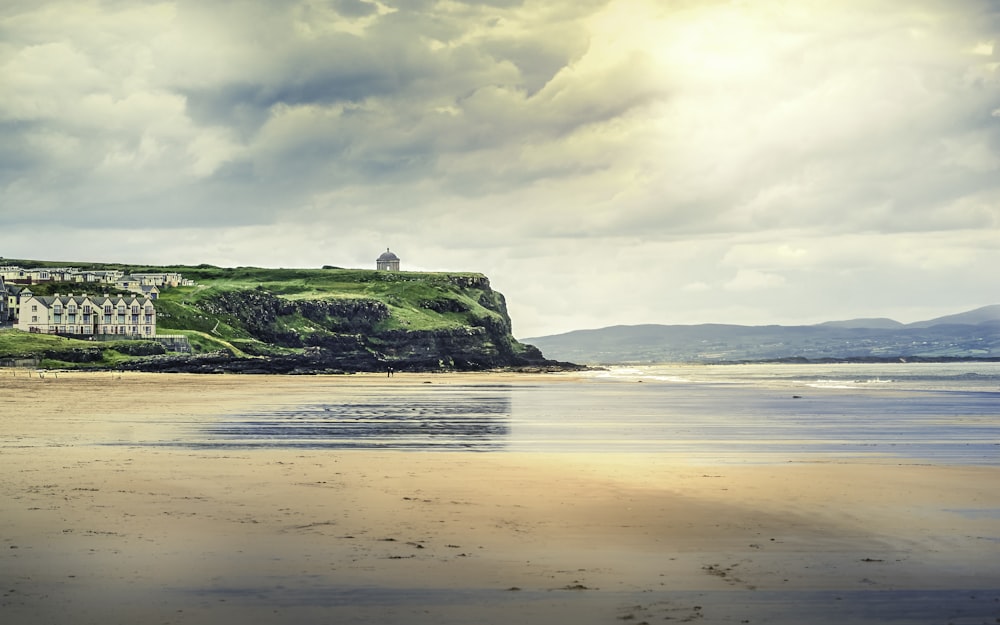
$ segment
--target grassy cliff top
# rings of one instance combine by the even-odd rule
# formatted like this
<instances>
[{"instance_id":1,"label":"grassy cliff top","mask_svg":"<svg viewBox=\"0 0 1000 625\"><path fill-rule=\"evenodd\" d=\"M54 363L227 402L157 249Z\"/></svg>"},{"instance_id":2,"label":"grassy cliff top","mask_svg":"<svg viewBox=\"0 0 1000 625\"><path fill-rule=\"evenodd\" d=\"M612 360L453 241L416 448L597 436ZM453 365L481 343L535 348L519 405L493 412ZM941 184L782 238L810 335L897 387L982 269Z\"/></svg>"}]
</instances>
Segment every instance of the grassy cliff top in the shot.
<instances>
[{"instance_id":1,"label":"grassy cliff top","mask_svg":"<svg viewBox=\"0 0 1000 625\"><path fill-rule=\"evenodd\" d=\"M489 281L484 275L476 273L398 272L352 269L274 269L249 267L223 268L200 265L195 267L174 266L133 268L132 271L175 271L196 282L195 286L164 289L160 296L160 306L181 305L194 305L228 291L262 290L288 301L371 300L384 303L391 315L379 326L380 330L398 329L423 330L469 325L471 315L478 318L506 314L502 299L489 288Z\"/></svg>"}]
</instances>

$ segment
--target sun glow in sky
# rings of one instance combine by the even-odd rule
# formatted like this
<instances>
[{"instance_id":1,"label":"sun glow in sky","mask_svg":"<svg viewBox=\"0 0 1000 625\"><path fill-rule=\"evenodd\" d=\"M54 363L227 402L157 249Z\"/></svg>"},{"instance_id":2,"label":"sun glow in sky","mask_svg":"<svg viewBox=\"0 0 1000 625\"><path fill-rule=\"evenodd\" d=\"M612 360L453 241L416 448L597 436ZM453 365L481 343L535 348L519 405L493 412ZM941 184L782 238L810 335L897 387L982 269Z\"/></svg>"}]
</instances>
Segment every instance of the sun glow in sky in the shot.
<instances>
[{"instance_id":1,"label":"sun glow in sky","mask_svg":"<svg viewBox=\"0 0 1000 625\"><path fill-rule=\"evenodd\" d=\"M518 337L629 323L811 323L840 318L886 316L910 322L1000 301L1000 37L1000 6L989 0L849 1L559 0L311 0L268 2L10 0L0 13L0 256L60 260L237 265L369 267L387 245L401 256L404 269L481 271L506 295Z\"/></svg>"}]
</instances>

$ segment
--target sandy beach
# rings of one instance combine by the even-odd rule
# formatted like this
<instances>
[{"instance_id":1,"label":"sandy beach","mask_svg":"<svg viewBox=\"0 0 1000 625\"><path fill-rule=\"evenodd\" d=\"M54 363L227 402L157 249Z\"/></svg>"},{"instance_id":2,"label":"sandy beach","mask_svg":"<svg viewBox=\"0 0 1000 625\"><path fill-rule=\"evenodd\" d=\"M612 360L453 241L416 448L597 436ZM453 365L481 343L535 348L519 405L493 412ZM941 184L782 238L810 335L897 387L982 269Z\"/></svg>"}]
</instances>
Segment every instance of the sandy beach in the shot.
<instances>
[{"instance_id":1,"label":"sandy beach","mask_svg":"<svg viewBox=\"0 0 1000 625\"><path fill-rule=\"evenodd\" d=\"M327 401L361 388L404 394L430 385L511 384L577 384L573 375L469 374L288 377L91 373L32 374L5 370L0 379L0 623L614 623L618 622L793 623L995 623L1000 616L1000 466L957 466L851 458L749 465L696 463L676 455L300 449L204 449L185 446L185 433L218 417L288 396Z\"/></svg>"}]
</instances>

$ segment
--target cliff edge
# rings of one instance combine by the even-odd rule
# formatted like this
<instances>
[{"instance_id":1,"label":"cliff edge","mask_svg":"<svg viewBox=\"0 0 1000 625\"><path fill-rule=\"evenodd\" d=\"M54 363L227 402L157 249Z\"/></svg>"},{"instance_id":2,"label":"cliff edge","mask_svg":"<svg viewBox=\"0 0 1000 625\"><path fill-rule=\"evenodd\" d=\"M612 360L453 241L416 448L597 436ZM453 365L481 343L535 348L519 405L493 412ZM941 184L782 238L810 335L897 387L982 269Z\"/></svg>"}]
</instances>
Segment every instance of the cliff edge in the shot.
<instances>
[{"instance_id":1,"label":"cliff edge","mask_svg":"<svg viewBox=\"0 0 1000 625\"><path fill-rule=\"evenodd\" d=\"M222 268L203 266L160 268L175 271L193 279L197 285L165 289L157 303L160 334L184 334L192 346L191 355L168 354L124 362L122 368L151 371L225 371L287 373L375 371L481 370L507 368L536 369L564 369L576 366L546 359L537 348L518 342L511 333L511 322L503 294L493 290L486 275L471 273L437 273L334 269L301 269Z\"/></svg>"}]
</instances>

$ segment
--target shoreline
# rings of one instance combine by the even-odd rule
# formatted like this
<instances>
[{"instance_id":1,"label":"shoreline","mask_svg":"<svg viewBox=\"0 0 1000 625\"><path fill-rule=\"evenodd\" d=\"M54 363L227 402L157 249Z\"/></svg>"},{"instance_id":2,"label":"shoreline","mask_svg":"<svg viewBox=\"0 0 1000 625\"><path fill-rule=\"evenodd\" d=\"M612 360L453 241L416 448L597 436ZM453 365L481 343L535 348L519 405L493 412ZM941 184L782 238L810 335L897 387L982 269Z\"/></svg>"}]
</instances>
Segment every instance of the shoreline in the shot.
<instances>
[{"instance_id":1,"label":"shoreline","mask_svg":"<svg viewBox=\"0 0 1000 625\"><path fill-rule=\"evenodd\" d=\"M995 493L1000 467L939 465L839 458L832 462L739 465L691 462L672 454L259 449L196 449L142 444L166 436L182 441L186 428L288 396L348 401L351 392L420 393L427 384L575 384L573 374L415 374L306 377L128 373L71 373L57 378L4 377L1 371L0 500L7 502L0 516L0 617L9 622L94 623L172 622L177 623L598 623L703 620L707 622L840 623L848 616L861 623L983 622L1000 616L1000 500Z\"/></svg>"}]
</instances>

